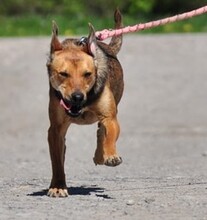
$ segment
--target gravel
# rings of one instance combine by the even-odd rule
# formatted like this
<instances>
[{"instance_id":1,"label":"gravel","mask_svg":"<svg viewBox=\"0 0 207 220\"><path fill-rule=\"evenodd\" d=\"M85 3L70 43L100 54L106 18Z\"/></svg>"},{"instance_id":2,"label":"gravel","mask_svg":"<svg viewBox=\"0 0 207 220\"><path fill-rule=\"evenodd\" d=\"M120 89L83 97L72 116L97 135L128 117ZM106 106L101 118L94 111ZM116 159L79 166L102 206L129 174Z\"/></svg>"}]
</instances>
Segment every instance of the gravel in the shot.
<instances>
[{"instance_id":1,"label":"gravel","mask_svg":"<svg viewBox=\"0 0 207 220\"><path fill-rule=\"evenodd\" d=\"M47 140L47 130L49 125L47 109L48 103L48 80L45 66L50 42L50 38L0 38L0 85L1 89L0 98L1 113L0 120L0 219L33 219L37 220L60 219L80 220L85 219L104 220L102 219L137 220L151 219L158 220L207 220L207 159L206 155L207 137L207 57L206 34L192 34L176 35L125 35L122 49L119 55L125 74L125 93L119 107L119 119L121 127L121 134L117 144L119 153L123 160L123 164L114 168L94 165L92 160L96 144L96 125L86 126L71 126L67 135L66 173L70 196L64 199L46 197L46 191L50 182L51 170Z\"/></svg>"}]
</instances>

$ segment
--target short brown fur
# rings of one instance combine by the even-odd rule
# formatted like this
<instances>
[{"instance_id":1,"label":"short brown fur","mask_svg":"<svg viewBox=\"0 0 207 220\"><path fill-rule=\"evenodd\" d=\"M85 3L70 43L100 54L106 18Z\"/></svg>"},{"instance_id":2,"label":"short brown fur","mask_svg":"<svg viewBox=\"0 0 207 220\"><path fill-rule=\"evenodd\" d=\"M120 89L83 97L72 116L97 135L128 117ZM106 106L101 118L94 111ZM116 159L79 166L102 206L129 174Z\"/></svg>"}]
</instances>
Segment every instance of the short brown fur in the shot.
<instances>
[{"instance_id":1,"label":"short brown fur","mask_svg":"<svg viewBox=\"0 0 207 220\"><path fill-rule=\"evenodd\" d=\"M90 28L90 33L87 39L82 40L76 39L66 39L61 43L58 39L58 29L55 23L53 25L53 31L50 56L47 64L50 86L49 114L50 122L50 127L48 131L48 138L52 167L52 178L49 190L48 195L52 197L64 197L68 196L64 170L65 150L66 150L65 141L65 136L68 128L72 123L79 124L89 124L98 122L97 139L97 147L94 158L94 163L97 165L117 166L123 161L118 155L116 149L116 142L120 131L119 124L117 120L117 106L122 96L124 86L122 68L116 56L121 47L122 41L122 36L113 37L108 45L96 40L95 33L92 26ZM117 10L115 13L115 28L120 28L122 25L120 12ZM65 108L60 105L60 101L64 102Z\"/></svg>"}]
</instances>

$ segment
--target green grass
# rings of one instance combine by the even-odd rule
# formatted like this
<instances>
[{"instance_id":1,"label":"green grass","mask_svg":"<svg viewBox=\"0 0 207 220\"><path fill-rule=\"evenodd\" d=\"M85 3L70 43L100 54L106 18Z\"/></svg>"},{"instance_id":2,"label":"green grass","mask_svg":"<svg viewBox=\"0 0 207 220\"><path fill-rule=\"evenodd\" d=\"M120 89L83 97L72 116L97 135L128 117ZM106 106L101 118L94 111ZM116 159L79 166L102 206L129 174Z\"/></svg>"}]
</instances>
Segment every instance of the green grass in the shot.
<instances>
[{"instance_id":1,"label":"green grass","mask_svg":"<svg viewBox=\"0 0 207 220\"><path fill-rule=\"evenodd\" d=\"M0 17L0 37L2 36L6 37L7 36L47 36L51 34L51 25L53 20L55 20L59 27L60 35L86 35L88 32L88 22L92 23L97 30L102 30L100 29L111 27L112 23L109 19L103 19L105 20L97 19L92 17L88 18L78 17L72 19L67 17L58 15L45 17L41 16L29 15L24 16L14 17Z\"/></svg>"},{"instance_id":2,"label":"green grass","mask_svg":"<svg viewBox=\"0 0 207 220\"><path fill-rule=\"evenodd\" d=\"M55 20L59 26L60 34L61 35L69 36L74 35L87 35L88 31L88 22L91 22L97 30L101 30L107 28L113 28L113 20L108 18L104 19L96 18L92 16L84 17L78 17L72 18L64 16L58 15L52 16L28 15L12 17L0 17L0 37L23 36L47 36L51 34L51 24L52 20ZM206 14L184 21L182 21L162 26L148 30L140 32L141 33L173 33L177 32L181 33L198 32L207 32L207 16ZM141 23L149 21L149 20L138 21L126 16L125 15L124 20L125 26L129 25L133 25L137 23Z\"/></svg>"}]
</instances>

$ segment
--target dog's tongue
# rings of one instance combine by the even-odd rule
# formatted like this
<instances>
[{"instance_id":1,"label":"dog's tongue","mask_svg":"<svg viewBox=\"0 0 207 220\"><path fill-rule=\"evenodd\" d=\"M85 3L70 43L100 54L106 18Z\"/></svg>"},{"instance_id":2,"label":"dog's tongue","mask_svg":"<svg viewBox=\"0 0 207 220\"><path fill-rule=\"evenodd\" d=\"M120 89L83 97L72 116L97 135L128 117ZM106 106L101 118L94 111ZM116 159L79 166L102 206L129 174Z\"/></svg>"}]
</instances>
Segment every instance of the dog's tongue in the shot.
<instances>
[{"instance_id":1,"label":"dog's tongue","mask_svg":"<svg viewBox=\"0 0 207 220\"><path fill-rule=\"evenodd\" d=\"M63 108L67 110L67 112L70 108L70 106L67 106L63 100L61 98L60 103L60 105L64 107Z\"/></svg>"}]
</instances>

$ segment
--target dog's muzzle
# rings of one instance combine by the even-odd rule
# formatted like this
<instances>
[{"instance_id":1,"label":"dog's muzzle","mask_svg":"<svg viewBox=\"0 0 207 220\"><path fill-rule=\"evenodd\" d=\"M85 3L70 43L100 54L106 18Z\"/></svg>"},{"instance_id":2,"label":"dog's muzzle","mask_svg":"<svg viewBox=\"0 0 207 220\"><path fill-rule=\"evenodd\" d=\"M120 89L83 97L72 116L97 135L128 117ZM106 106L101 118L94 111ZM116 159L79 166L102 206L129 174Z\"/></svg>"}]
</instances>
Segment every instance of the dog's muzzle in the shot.
<instances>
[{"instance_id":1,"label":"dog's muzzle","mask_svg":"<svg viewBox=\"0 0 207 220\"><path fill-rule=\"evenodd\" d=\"M68 101L68 99L63 99L63 97L60 101L60 105L63 106L69 116L73 117L77 117L82 113L82 109L85 102L84 99L84 95L80 92L75 92L73 93L72 93L71 97Z\"/></svg>"}]
</instances>

